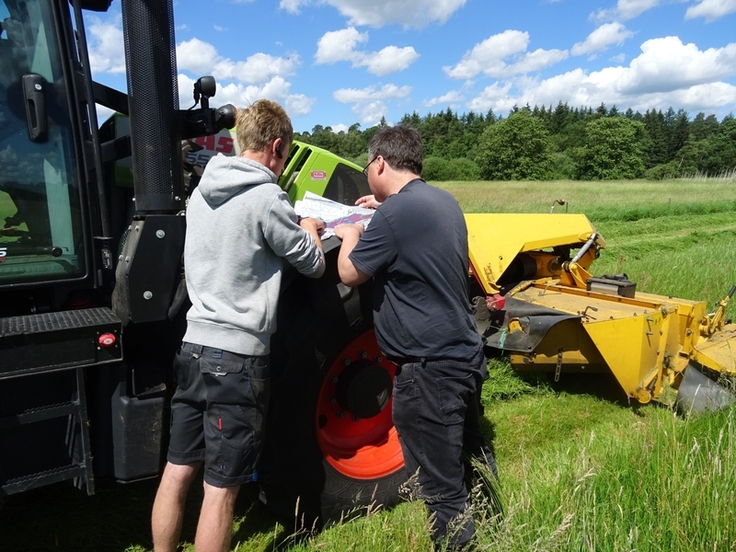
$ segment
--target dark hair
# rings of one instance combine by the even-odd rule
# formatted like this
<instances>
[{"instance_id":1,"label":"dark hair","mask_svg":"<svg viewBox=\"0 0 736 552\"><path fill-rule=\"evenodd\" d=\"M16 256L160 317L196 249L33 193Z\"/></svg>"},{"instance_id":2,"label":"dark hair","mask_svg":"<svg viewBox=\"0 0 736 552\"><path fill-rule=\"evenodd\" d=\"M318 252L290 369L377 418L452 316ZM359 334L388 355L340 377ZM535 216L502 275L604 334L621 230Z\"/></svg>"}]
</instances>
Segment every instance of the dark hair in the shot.
<instances>
[{"instance_id":1,"label":"dark hair","mask_svg":"<svg viewBox=\"0 0 736 552\"><path fill-rule=\"evenodd\" d=\"M392 127L386 127L377 132L370 141L368 148L369 162L380 155L393 169L409 171L417 175L421 175L423 163L423 148L419 131L412 127L399 125Z\"/></svg>"}]
</instances>

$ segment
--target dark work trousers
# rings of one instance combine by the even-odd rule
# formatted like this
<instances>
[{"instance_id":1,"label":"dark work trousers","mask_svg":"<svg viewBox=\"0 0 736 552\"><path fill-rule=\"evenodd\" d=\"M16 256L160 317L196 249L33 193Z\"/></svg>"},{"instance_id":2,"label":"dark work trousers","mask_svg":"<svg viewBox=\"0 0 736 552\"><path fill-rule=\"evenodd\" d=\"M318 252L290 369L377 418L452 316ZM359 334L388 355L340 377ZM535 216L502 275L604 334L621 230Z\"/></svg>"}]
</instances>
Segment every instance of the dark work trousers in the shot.
<instances>
[{"instance_id":1,"label":"dark work trousers","mask_svg":"<svg viewBox=\"0 0 736 552\"><path fill-rule=\"evenodd\" d=\"M482 351L471 361L423 361L402 363L394 382L393 399L393 420L399 436L410 486L425 503L433 515L432 536L436 547L459 548L468 543L474 534L474 525L464 478L463 449L467 453L485 460L495 475L496 471L495 461L480 429L480 390L485 372L485 360Z\"/></svg>"}]
</instances>

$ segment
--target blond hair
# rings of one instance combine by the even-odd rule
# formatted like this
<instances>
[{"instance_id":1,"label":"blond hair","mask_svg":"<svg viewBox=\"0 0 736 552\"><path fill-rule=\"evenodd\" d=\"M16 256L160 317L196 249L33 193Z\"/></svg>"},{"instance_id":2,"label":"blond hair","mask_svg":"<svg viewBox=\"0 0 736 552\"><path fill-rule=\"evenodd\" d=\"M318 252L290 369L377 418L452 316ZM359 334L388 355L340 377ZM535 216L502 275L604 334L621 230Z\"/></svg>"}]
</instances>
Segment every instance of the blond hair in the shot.
<instances>
[{"instance_id":1,"label":"blond hair","mask_svg":"<svg viewBox=\"0 0 736 552\"><path fill-rule=\"evenodd\" d=\"M237 108L236 123L236 135L239 147L241 152L249 151L263 151L277 138L281 138L284 143L291 144L293 137L293 128L290 120L284 109L278 103L261 98L246 108Z\"/></svg>"}]
</instances>

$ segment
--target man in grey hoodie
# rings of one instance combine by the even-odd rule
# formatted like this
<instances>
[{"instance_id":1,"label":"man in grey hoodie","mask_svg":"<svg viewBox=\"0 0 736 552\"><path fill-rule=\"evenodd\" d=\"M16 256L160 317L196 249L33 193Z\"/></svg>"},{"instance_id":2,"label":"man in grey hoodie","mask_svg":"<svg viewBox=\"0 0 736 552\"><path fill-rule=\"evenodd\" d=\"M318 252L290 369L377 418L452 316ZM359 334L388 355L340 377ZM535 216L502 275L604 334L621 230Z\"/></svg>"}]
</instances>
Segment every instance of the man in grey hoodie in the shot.
<instances>
[{"instance_id":1,"label":"man in grey hoodie","mask_svg":"<svg viewBox=\"0 0 736 552\"><path fill-rule=\"evenodd\" d=\"M269 341L276 328L276 314L284 259L305 275L317 278L324 272L325 260L319 235L325 226L318 219L299 219L277 181L284 168L293 135L292 124L281 106L268 100L260 100L239 111L236 122L240 157L227 157L220 154L210 160L200 182L189 199L184 261L187 287L192 306L187 315L188 327L174 365L178 385L171 405L171 437L165 470L154 503L151 521L155 551L174 551L179 541L187 492L199 469L204 464L204 495L195 540L197 552L229 550L232 530L233 507L241 484L256 481L269 393Z\"/></svg>"}]
</instances>

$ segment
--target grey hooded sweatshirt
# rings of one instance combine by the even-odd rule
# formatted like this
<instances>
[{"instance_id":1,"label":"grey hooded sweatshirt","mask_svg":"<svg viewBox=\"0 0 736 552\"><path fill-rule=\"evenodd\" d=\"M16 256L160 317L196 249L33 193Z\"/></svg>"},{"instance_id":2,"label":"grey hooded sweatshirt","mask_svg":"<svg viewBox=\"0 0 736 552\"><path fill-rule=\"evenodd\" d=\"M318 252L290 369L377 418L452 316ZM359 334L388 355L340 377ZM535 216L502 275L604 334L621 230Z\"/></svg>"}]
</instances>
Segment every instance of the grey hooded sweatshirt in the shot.
<instances>
[{"instance_id":1,"label":"grey hooded sweatshirt","mask_svg":"<svg viewBox=\"0 0 736 552\"><path fill-rule=\"evenodd\" d=\"M312 236L297 224L297 217L287 196L276 183L278 178L271 170L257 162L241 157L230 157L219 154L209 161L199 185L191 195L186 213L187 225L184 258L187 288L192 305L187 315L188 324L184 341L246 355L267 355L270 351L270 338L276 329L276 314L284 259L303 274L315 278L321 276L325 267L324 255Z\"/></svg>"}]
</instances>

